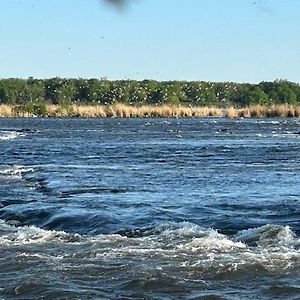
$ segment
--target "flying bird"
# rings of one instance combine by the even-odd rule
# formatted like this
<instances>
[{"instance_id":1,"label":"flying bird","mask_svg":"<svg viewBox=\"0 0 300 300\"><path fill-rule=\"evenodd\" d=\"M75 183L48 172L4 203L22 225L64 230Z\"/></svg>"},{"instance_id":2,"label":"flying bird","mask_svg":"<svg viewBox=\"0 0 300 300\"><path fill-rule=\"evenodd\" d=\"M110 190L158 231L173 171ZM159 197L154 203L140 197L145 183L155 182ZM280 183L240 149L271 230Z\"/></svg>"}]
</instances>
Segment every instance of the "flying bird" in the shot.
<instances>
[{"instance_id":1,"label":"flying bird","mask_svg":"<svg viewBox=\"0 0 300 300\"><path fill-rule=\"evenodd\" d=\"M125 0L103 0L107 3L113 5L120 8L124 7L127 3L129 1Z\"/></svg>"},{"instance_id":2,"label":"flying bird","mask_svg":"<svg viewBox=\"0 0 300 300\"><path fill-rule=\"evenodd\" d=\"M125 2L125 0L106 0L107 2L118 5L119 4L121 4Z\"/></svg>"}]
</instances>

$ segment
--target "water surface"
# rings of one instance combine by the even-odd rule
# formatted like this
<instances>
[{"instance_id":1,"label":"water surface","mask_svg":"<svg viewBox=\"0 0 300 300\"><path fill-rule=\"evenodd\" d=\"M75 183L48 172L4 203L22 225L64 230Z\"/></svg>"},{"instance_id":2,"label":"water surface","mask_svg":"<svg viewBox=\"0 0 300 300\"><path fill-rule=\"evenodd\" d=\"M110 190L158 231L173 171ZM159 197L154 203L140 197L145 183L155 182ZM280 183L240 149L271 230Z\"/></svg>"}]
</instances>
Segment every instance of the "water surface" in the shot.
<instances>
[{"instance_id":1,"label":"water surface","mask_svg":"<svg viewBox=\"0 0 300 300\"><path fill-rule=\"evenodd\" d=\"M0 120L0 251L0 297L7 299L65 298L74 299L299 299L300 285L299 221L300 217L300 119L227 119L223 118L135 119L4 119Z\"/></svg>"}]
</instances>

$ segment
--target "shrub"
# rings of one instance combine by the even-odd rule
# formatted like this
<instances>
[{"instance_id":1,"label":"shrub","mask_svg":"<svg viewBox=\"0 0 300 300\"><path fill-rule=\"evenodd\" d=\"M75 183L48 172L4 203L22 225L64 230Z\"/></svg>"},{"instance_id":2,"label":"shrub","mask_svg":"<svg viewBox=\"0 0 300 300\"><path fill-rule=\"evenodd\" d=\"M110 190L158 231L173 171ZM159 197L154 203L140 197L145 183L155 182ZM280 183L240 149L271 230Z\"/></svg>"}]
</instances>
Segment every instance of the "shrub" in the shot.
<instances>
[{"instance_id":1,"label":"shrub","mask_svg":"<svg viewBox=\"0 0 300 300\"><path fill-rule=\"evenodd\" d=\"M28 103L16 106L13 109L13 113L19 116L31 115L32 116L43 116L47 115L47 109L46 104L44 101L41 101L37 102L28 102Z\"/></svg>"}]
</instances>

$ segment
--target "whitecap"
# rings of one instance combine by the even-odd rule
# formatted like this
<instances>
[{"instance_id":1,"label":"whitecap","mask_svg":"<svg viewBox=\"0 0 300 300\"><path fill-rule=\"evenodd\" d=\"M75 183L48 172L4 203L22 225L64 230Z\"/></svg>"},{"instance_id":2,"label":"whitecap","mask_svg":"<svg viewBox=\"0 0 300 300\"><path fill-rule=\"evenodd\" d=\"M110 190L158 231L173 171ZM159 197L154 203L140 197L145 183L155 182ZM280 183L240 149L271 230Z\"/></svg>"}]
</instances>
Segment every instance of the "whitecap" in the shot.
<instances>
[{"instance_id":1,"label":"whitecap","mask_svg":"<svg viewBox=\"0 0 300 300\"><path fill-rule=\"evenodd\" d=\"M272 120L259 120L254 123L259 124L280 124L281 122L280 121Z\"/></svg>"},{"instance_id":2,"label":"whitecap","mask_svg":"<svg viewBox=\"0 0 300 300\"><path fill-rule=\"evenodd\" d=\"M6 223L2 220L0 223L0 245L5 246L17 246L31 244L29 245L38 244L45 244L49 243L57 245L58 244L64 244L76 242L80 241L81 236L78 234L70 234L66 232L62 231L47 230L34 226L29 226L15 227L10 225Z\"/></svg>"},{"instance_id":3,"label":"whitecap","mask_svg":"<svg viewBox=\"0 0 300 300\"><path fill-rule=\"evenodd\" d=\"M25 134L21 132L15 131L0 131L0 142L1 140L3 141L10 140L23 136L25 136Z\"/></svg>"},{"instance_id":4,"label":"whitecap","mask_svg":"<svg viewBox=\"0 0 300 300\"><path fill-rule=\"evenodd\" d=\"M34 170L33 168L24 166L22 165L0 165L0 176L3 176L15 178L20 178L25 173L33 172Z\"/></svg>"},{"instance_id":5,"label":"whitecap","mask_svg":"<svg viewBox=\"0 0 300 300\"><path fill-rule=\"evenodd\" d=\"M278 225L269 224L256 228L249 229L238 232L235 237L237 240L242 241L250 245L254 245L262 247L293 247L299 243L299 239L289 226L284 226Z\"/></svg>"},{"instance_id":6,"label":"whitecap","mask_svg":"<svg viewBox=\"0 0 300 300\"><path fill-rule=\"evenodd\" d=\"M163 266L172 266L188 272L202 272L212 274L241 271L243 273L262 269L271 273L284 270L291 270L300 266L299 238L287 227L276 225L268 225L257 228L242 231L233 237L222 234L213 229L203 228L191 223L169 223L160 225L154 228L144 236L130 238L115 234L104 234L93 236L84 236L77 234L73 234L62 231L46 230L33 226L13 227L3 222L0 225L0 247L19 247L23 245L23 249L35 247L48 249L52 248L59 249L59 258L74 261L87 259L87 263L103 261L113 264L116 260L142 262L147 261L151 266L151 262Z\"/></svg>"}]
</instances>

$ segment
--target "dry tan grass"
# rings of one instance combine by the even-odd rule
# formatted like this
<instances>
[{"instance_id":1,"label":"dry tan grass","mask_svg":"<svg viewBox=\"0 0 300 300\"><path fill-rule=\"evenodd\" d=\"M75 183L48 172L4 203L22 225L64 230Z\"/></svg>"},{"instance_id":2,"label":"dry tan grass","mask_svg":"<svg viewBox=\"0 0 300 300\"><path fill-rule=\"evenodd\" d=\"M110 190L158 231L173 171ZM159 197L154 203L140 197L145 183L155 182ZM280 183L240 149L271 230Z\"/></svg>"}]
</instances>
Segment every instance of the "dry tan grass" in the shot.
<instances>
[{"instance_id":1,"label":"dry tan grass","mask_svg":"<svg viewBox=\"0 0 300 300\"><path fill-rule=\"evenodd\" d=\"M264 106L260 105L255 105L248 107L243 108L239 110L239 114L238 115L242 117L300 117L300 105L279 104L277 105Z\"/></svg>"},{"instance_id":2,"label":"dry tan grass","mask_svg":"<svg viewBox=\"0 0 300 300\"><path fill-rule=\"evenodd\" d=\"M250 115L252 117L262 117L266 116L266 108L260 105L253 105L255 106L251 106L247 109L249 109Z\"/></svg>"},{"instance_id":3,"label":"dry tan grass","mask_svg":"<svg viewBox=\"0 0 300 300\"><path fill-rule=\"evenodd\" d=\"M251 111L249 107L246 107L240 110L240 116L246 118L247 118L251 117Z\"/></svg>"},{"instance_id":4,"label":"dry tan grass","mask_svg":"<svg viewBox=\"0 0 300 300\"><path fill-rule=\"evenodd\" d=\"M107 117L120 117L124 118L133 117L209 117L227 117L231 118L242 117L300 117L300 105L289 105L285 104L268 106L256 105L242 108L228 107L227 108L211 107L183 106L165 105L150 105L132 106L118 103L111 105L84 105L74 104L70 106L64 107L57 105L47 105L47 112L46 117L81 117L85 118L89 117L94 118L98 117L102 118ZM29 117L34 115L24 112L20 112L12 106L2 104L0 107L0 117L12 117L16 116L21 117Z\"/></svg>"},{"instance_id":5,"label":"dry tan grass","mask_svg":"<svg viewBox=\"0 0 300 300\"><path fill-rule=\"evenodd\" d=\"M294 107L295 117L300 117L300 105Z\"/></svg>"},{"instance_id":6,"label":"dry tan grass","mask_svg":"<svg viewBox=\"0 0 300 300\"><path fill-rule=\"evenodd\" d=\"M232 107L227 107L229 108L225 109L225 116L231 118L235 118L239 116L239 112L236 108Z\"/></svg>"},{"instance_id":7,"label":"dry tan grass","mask_svg":"<svg viewBox=\"0 0 300 300\"><path fill-rule=\"evenodd\" d=\"M9 117L13 116L12 107L13 106L2 104L0 106L0 116L3 117Z\"/></svg>"},{"instance_id":8,"label":"dry tan grass","mask_svg":"<svg viewBox=\"0 0 300 300\"><path fill-rule=\"evenodd\" d=\"M190 117L195 116L196 113L194 108L192 106L186 107L188 106L179 106L177 109L177 113L176 111L177 117Z\"/></svg>"},{"instance_id":9,"label":"dry tan grass","mask_svg":"<svg viewBox=\"0 0 300 300\"><path fill-rule=\"evenodd\" d=\"M269 116L280 117L288 117L289 115L290 109L288 105L274 105L269 108Z\"/></svg>"},{"instance_id":10,"label":"dry tan grass","mask_svg":"<svg viewBox=\"0 0 300 300\"><path fill-rule=\"evenodd\" d=\"M93 117L91 118L100 117L106 117L107 115L103 107L103 106L96 105L98 106L87 105L83 106L77 105L73 105L74 116L85 117Z\"/></svg>"}]
</instances>

